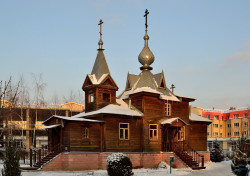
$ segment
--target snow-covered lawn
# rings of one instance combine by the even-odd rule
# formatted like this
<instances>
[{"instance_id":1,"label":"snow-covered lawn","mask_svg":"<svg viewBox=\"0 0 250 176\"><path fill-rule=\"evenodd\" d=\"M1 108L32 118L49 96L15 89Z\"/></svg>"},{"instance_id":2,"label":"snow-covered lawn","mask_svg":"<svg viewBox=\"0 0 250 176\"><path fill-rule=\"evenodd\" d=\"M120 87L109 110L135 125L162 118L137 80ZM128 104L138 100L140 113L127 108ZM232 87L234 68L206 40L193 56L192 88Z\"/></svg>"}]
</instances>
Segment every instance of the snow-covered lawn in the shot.
<instances>
[{"instance_id":1,"label":"snow-covered lawn","mask_svg":"<svg viewBox=\"0 0 250 176\"><path fill-rule=\"evenodd\" d=\"M176 176L183 175L202 176L232 176L234 175L231 170L231 161L225 161L218 163L214 163L210 162L206 164L207 169L203 170L199 170L183 169L172 169L172 174L170 175L169 168L165 169L134 169L133 171L135 176L167 176L165 175ZM107 171L105 170L97 170L93 171L88 171L68 172L70 171L64 172L55 172L35 171L23 171L22 174L24 176L88 176L92 175L97 176L107 176ZM1 166L0 166L1 169L3 167Z\"/></svg>"}]
</instances>

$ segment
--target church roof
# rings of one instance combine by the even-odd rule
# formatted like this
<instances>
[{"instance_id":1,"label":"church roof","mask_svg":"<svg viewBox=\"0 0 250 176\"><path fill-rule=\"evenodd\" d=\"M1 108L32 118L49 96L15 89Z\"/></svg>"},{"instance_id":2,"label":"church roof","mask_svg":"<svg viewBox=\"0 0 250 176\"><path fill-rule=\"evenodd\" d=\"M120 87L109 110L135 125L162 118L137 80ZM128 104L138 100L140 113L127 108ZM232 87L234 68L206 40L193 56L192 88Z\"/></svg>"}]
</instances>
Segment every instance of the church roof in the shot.
<instances>
[{"instance_id":1,"label":"church roof","mask_svg":"<svg viewBox=\"0 0 250 176\"><path fill-rule=\"evenodd\" d=\"M125 99L129 97L129 95L141 92L146 92L150 93L159 94L160 99L167 100L175 101L179 102L180 100L166 87L164 88L160 87L161 81L162 80L164 79L163 72L155 75L152 74L150 70L142 70L142 72L138 75L128 75L128 81L130 84L130 89L125 89L118 97L118 99ZM159 76L160 74L161 76L161 77Z\"/></svg>"},{"instance_id":2,"label":"church roof","mask_svg":"<svg viewBox=\"0 0 250 176\"><path fill-rule=\"evenodd\" d=\"M99 81L100 78L105 74L110 74L109 68L104 54L103 49L98 49L98 51L96 59L92 70L91 75L95 75L96 80Z\"/></svg>"}]
</instances>

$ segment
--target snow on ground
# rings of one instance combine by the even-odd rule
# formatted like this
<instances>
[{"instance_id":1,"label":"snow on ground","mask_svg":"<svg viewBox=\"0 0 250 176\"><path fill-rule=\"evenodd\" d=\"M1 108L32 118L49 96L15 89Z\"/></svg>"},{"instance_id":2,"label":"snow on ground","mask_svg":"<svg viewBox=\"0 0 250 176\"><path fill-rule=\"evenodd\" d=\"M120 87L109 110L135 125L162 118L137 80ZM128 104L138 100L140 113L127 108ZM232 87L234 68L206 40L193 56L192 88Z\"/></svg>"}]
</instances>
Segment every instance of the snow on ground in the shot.
<instances>
[{"instance_id":1,"label":"snow on ground","mask_svg":"<svg viewBox=\"0 0 250 176\"><path fill-rule=\"evenodd\" d=\"M234 176L234 175L231 170L231 161L222 161L224 162L216 163L211 163L213 162L206 163L206 169L202 170L181 169L172 169L172 174L170 175L170 172L169 167L166 169L133 169L134 175L135 176L164 176L168 175L172 176L191 176L189 175L196 176ZM93 171L74 171L76 172L68 171L59 171L56 172L52 171L24 171L22 172L22 176L70 176L108 176L106 170L95 170ZM3 164L1 162L0 167L1 170L3 168ZM21 166L25 166L22 163Z\"/></svg>"}]
</instances>

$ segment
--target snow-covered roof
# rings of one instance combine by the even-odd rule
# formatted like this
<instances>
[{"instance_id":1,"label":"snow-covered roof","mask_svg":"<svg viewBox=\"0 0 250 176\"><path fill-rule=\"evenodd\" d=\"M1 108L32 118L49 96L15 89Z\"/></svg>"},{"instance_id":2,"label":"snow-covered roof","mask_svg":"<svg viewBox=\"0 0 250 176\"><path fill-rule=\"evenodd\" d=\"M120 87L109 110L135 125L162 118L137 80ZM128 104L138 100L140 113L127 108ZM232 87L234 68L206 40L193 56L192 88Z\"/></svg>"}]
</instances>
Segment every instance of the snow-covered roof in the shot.
<instances>
[{"instance_id":1,"label":"snow-covered roof","mask_svg":"<svg viewBox=\"0 0 250 176\"><path fill-rule=\"evenodd\" d=\"M212 121L206 118L200 116L193 113L192 112L190 116L189 117L190 122L191 121L195 121L202 122L212 123Z\"/></svg>"},{"instance_id":2,"label":"snow-covered roof","mask_svg":"<svg viewBox=\"0 0 250 176\"><path fill-rule=\"evenodd\" d=\"M42 129L46 129L55 128L59 126L61 126L61 124L54 124L56 125L51 125L43 127Z\"/></svg>"},{"instance_id":3,"label":"snow-covered roof","mask_svg":"<svg viewBox=\"0 0 250 176\"><path fill-rule=\"evenodd\" d=\"M85 117L98 114L116 114L120 115L135 116L143 116L143 113L133 107L129 108L127 103L126 103L122 100L121 99L117 99L116 102L118 103L114 104L110 104L98 110L89 112L83 112L78 114L74 116L71 117L76 118L78 118Z\"/></svg>"},{"instance_id":4,"label":"snow-covered roof","mask_svg":"<svg viewBox=\"0 0 250 176\"><path fill-rule=\"evenodd\" d=\"M184 96L178 94L174 94L178 97L190 99L197 100L195 98Z\"/></svg>"},{"instance_id":5,"label":"snow-covered roof","mask_svg":"<svg viewBox=\"0 0 250 176\"><path fill-rule=\"evenodd\" d=\"M78 121L91 122L100 123L105 121L103 121L90 119L75 117L74 116L70 117L62 116L54 115L52 116L43 122L43 124L47 122L48 121L53 118L57 118L70 121Z\"/></svg>"},{"instance_id":6,"label":"snow-covered roof","mask_svg":"<svg viewBox=\"0 0 250 176\"><path fill-rule=\"evenodd\" d=\"M171 124L176 121L178 120L182 121L185 125L189 125L187 123L180 118L178 117L174 117L176 118L171 118L163 120L159 123L164 124Z\"/></svg>"},{"instance_id":7,"label":"snow-covered roof","mask_svg":"<svg viewBox=\"0 0 250 176\"><path fill-rule=\"evenodd\" d=\"M162 90L156 90L149 87L140 87L142 88L138 88L134 90L133 89L131 90L126 91L122 92L122 94L117 97L120 99L125 99L129 98L129 95L141 92L146 92L150 93L159 94L160 96L159 98L163 100L168 100L180 102L180 100L172 94L164 94L163 92L159 92Z\"/></svg>"},{"instance_id":8,"label":"snow-covered roof","mask_svg":"<svg viewBox=\"0 0 250 176\"><path fill-rule=\"evenodd\" d=\"M136 109L135 107L131 106L131 108L129 108L128 104L123 101L124 100L116 99L117 103L115 104L110 104L98 110L89 112L83 112L76 115L70 117L60 116L54 115L49 118L43 122L43 124L45 123L52 118L57 118L65 120L73 121L77 121L94 122L104 122L104 121L89 119L84 118L82 117L86 117L99 114L114 114L130 116L143 116L143 113Z\"/></svg>"},{"instance_id":9,"label":"snow-covered roof","mask_svg":"<svg viewBox=\"0 0 250 176\"><path fill-rule=\"evenodd\" d=\"M147 92L157 94L161 95L158 97L163 100L169 100L179 102L181 101L166 87L162 88L161 86L160 88L161 80L164 78L163 73L164 72L153 75L149 70L144 70L138 75L134 75L128 74L127 82L129 82L130 86L131 89L127 90L127 89L122 92L118 97L118 99L126 99L130 96L129 95L141 92Z\"/></svg>"},{"instance_id":10,"label":"snow-covered roof","mask_svg":"<svg viewBox=\"0 0 250 176\"><path fill-rule=\"evenodd\" d=\"M88 74L88 76L90 80L92 83L92 84L97 85L101 83L108 75L109 74L103 74L99 79L98 81L95 74Z\"/></svg>"}]
</instances>

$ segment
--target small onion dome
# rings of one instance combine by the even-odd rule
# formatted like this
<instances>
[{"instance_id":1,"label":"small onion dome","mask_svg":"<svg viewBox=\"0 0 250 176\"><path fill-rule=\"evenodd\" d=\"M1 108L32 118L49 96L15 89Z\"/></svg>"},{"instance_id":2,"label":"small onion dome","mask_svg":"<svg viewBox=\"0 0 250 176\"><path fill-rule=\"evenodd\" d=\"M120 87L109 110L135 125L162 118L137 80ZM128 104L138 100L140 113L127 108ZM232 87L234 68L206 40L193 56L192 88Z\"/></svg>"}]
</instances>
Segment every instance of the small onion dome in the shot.
<instances>
[{"instance_id":1,"label":"small onion dome","mask_svg":"<svg viewBox=\"0 0 250 176\"><path fill-rule=\"evenodd\" d=\"M152 67L149 66L154 62L154 56L150 49L149 50L148 44L149 36L147 34L147 30L146 33L144 37L145 43L144 47L138 57L139 62L143 65L140 69L143 70L145 69L152 70Z\"/></svg>"},{"instance_id":2,"label":"small onion dome","mask_svg":"<svg viewBox=\"0 0 250 176\"><path fill-rule=\"evenodd\" d=\"M99 47L99 49L102 49L103 42L101 38L98 43Z\"/></svg>"}]
</instances>

